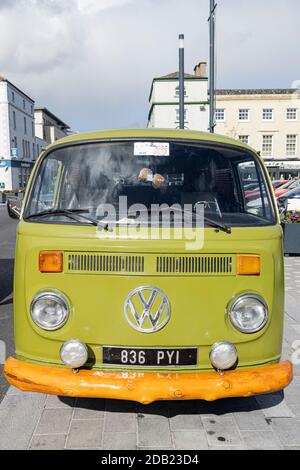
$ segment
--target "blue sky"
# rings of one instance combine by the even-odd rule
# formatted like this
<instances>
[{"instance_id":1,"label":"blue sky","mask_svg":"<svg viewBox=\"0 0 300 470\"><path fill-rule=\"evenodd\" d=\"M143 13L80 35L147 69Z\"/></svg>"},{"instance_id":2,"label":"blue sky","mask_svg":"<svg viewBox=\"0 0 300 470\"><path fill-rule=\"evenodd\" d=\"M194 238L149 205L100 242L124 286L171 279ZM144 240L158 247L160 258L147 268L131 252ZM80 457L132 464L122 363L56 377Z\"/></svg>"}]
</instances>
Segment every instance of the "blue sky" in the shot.
<instances>
[{"instance_id":1,"label":"blue sky","mask_svg":"<svg viewBox=\"0 0 300 470\"><path fill-rule=\"evenodd\" d=\"M129 127L144 127L147 121L148 97L152 78L178 70L178 33L185 33L186 59L186 71L192 73L194 65L199 61L208 60L208 12L209 0L0 0L0 74L5 76L33 97L39 106L46 106L78 131L106 128ZM300 2L296 0L218 0L217 25L217 87L245 88L258 87L290 87L293 81L300 79L300 63L298 57L298 50L300 42Z\"/></svg>"}]
</instances>

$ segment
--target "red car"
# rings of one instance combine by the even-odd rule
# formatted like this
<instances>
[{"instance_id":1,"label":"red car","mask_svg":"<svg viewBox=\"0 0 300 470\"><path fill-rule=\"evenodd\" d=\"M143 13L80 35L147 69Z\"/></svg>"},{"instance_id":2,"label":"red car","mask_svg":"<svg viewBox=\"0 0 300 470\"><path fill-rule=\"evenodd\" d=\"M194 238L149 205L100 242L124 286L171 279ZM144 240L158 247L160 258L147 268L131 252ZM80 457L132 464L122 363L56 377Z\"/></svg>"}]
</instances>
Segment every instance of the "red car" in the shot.
<instances>
[{"instance_id":1,"label":"red car","mask_svg":"<svg viewBox=\"0 0 300 470\"><path fill-rule=\"evenodd\" d=\"M300 179L296 179L298 180L291 180L289 181L285 184L281 186L276 190L275 191L275 195L277 198L289 191L297 188L300 187Z\"/></svg>"}]
</instances>

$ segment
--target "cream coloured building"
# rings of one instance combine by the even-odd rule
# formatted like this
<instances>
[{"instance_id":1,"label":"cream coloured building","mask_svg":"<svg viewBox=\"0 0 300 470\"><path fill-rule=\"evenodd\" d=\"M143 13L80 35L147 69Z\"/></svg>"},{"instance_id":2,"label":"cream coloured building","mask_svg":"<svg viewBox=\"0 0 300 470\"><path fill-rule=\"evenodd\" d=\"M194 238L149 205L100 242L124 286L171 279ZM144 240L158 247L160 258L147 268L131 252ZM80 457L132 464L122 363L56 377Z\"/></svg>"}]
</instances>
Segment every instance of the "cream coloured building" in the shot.
<instances>
[{"instance_id":1,"label":"cream coloured building","mask_svg":"<svg viewBox=\"0 0 300 470\"><path fill-rule=\"evenodd\" d=\"M300 176L300 91L293 89L269 89L265 90L259 89L239 90L226 89L217 91L216 102L216 113L215 117L216 123L215 132L241 140L260 152L267 164L270 173L273 178Z\"/></svg>"},{"instance_id":2,"label":"cream coloured building","mask_svg":"<svg viewBox=\"0 0 300 470\"><path fill-rule=\"evenodd\" d=\"M179 74L176 72L171 74L153 79L149 98L150 108L148 119L148 127L165 128L179 128ZM206 70L206 63L198 63L194 70L194 75L185 73L185 128L195 130L207 131L209 118L208 87L208 80Z\"/></svg>"}]
</instances>

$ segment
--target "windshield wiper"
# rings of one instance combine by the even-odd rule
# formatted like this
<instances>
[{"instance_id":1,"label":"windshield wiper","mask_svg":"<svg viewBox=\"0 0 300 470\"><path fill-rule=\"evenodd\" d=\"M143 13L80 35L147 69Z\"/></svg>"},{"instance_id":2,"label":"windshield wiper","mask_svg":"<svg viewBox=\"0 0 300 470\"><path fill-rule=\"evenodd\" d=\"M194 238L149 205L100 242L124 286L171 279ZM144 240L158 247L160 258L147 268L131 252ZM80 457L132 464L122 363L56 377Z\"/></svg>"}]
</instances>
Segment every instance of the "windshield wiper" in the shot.
<instances>
[{"instance_id":1,"label":"windshield wiper","mask_svg":"<svg viewBox=\"0 0 300 470\"><path fill-rule=\"evenodd\" d=\"M78 222L82 221L79 219L83 219L95 226L99 226L100 225L104 230L109 231L109 225L100 221L87 217L81 214L88 212L88 210L82 209L56 209L54 210L44 211L27 216L26 219L37 218L41 217L54 216L58 215L66 216Z\"/></svg>"},{"instance_id":2,"label":"windshield wiper","mask_svg":"<svg viewBox=\"0 0 300 470\"><path fill-rule=\"evenodd\" d=\"M193 212L186 210L181 209L174 207L167 207L169 208L150 209L150 208L145 211L136 211L140 213L140 214L145 213L151 214L152 211L157 212L165 212L170 211L179 212L183 214L187 214L191 216L194 218L196 214ZM209 218L204 215L204 222L205 222L212 227L223 231L231 235L232 231L231 227L226 225L221 222L216 221ZM128 216L128 218L133 218L132 216Z\"/></svg>"}]
</instances>

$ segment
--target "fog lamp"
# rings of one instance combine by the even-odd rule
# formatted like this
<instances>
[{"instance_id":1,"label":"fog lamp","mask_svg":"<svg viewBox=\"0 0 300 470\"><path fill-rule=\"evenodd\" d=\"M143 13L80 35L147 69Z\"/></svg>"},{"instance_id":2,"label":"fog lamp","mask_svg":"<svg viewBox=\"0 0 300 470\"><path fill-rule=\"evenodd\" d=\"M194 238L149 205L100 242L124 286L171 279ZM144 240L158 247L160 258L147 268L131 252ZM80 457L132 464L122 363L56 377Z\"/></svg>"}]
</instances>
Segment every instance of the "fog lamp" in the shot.
<instances>
[{"instance_id":1,"label":"fog lamp","mask_svg":"<svg viewBox=\"0 0 300 470\"><path fill-rule=\"evenodd\" d=\"M235 345L229 342L220 342L215 344L211 347L210 354L210 360L212 364L216 369L221 370L225 370L229 369L235 365L237 361L238 357L237 349L236 349Z\"/></svg>"},{"instance_id":2,"label":"fog lamp","mask_svg":"<svg viewBox=\"0 0 300 470\"><path fill-rule=\"evenodd\" d=\"M72 339L65 342L62 346L60 350L60 356L65 365L73 369L77 369L83 366L87 362L88 358L88 351L87 346L83 343L77 340Z\"/></svg>"}]
</instances>

